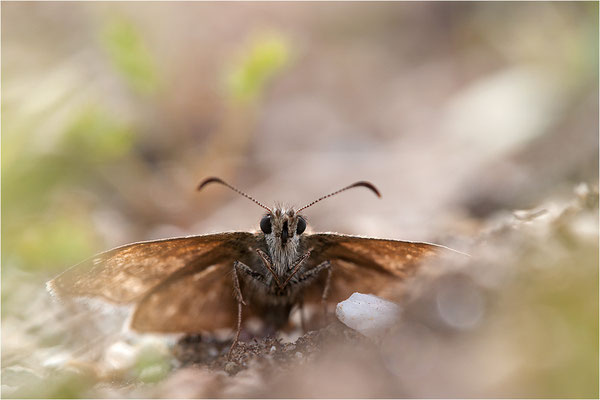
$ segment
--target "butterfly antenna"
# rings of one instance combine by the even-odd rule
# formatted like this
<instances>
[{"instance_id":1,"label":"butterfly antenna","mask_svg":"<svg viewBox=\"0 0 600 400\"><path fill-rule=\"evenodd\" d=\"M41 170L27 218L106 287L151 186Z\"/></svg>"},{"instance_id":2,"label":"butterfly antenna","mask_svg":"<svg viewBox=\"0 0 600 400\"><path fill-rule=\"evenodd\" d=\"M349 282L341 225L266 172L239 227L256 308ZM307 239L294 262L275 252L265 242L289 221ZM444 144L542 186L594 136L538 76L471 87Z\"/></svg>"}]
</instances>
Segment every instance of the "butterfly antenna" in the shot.
<instances>
[{"instance_id":1,"label":"butterfly antenna","mask_svg":"<svg viewBox=\"0 0 600 400\"><path fill-rule=\"evenodd\" d=\"M366 181L360 181L353 184L321 197L314 201L300 208L295 212L298 212L311 206L325 199L333 196L349 189L357 187L365 187L369 189L373 192L379 197L381 197L381 195L377 188L371 183Z\"/></svg>"},{"instance_id":2,"label":"butterfly antenna","mask_svg":"<svg viewBox=\"0 0 600 400\"><path fill-rule=\"evenodd\" d=\"M241 191L219 178L215 177L209 177L201 182L198 186L196 190L200 190L207 185L211 183L218 183L223 185L227 187L241 195L249 199L263 208L267 210L271 213L273 211L252 197Z\"/></svg>"}]
</instances>

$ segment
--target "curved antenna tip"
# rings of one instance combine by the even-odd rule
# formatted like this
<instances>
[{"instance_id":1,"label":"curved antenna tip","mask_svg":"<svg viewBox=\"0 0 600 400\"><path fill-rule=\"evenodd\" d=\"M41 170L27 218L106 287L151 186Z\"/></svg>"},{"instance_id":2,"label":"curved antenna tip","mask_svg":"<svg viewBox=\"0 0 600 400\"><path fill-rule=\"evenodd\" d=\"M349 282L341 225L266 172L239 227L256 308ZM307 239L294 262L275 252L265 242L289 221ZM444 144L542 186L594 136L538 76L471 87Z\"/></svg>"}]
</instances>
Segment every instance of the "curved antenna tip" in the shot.
<instances>
[{"instance_id":1,"label":"curved antenna tip","mask_svg":"<svg viewBox=\"0 0 600 400\"><path fill-rule=\"evenodd\" d=\"M381 195L378 189L371 183L367 181L360 181L355 183L321 197L314 201L298 209L297 212L301 211L325 199L352 188L357 187L363 187L367 188L373 192L377 197L381 198Z\"/></svg>"},{"instance_id":2,"label":"curved antenna tip","mask_svg":"<svg viewBox=\"0 0 600 400\"><path fill-rule=\"evenodd\" d=\"M223 185L252 201L261 207L271 212L271 210L263 204L252 197L243 192L231 185L221 179L217 177L210 177L205 179L198 185L197 190L200 190L207 185L211 183L218 183Z\"/></svg>"},{"instance_id":3,"label":"curved antenna tip","mask_svg":"<svg viewBox=\"0 0 600 400\"><path fill-rule=\"evenodd\" d=\"M197 186L197 190L200 190L207 185L211 183L215 183L226 184L222 179L215 177L210 177L205 179Z\"/></svg>"},{"instance_id":4,"label":"curved antenna tip","mask_svg":"<svg viewBox=\"0 0 600 400\"><path fill-rule=\"evenodd\" d=\"M380 198L382 197L378 189L371 183L367 181L359 181L349 187L358 187L360 186L365 187L371 190L376 196Z\"/></svg>"}]
</instances>

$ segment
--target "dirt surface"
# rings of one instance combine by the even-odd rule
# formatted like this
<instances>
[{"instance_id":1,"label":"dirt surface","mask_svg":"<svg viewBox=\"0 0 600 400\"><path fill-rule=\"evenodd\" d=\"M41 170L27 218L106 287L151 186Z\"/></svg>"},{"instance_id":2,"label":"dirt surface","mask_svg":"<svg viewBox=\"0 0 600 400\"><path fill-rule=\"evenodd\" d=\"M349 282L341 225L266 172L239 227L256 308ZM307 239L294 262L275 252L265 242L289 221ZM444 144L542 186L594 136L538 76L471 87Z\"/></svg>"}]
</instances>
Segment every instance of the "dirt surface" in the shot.
<instances>
[{"instance_id":1,"label":"dirt surface","mask_svg":"<svg viewBox=\"0 0 600 400\"><path fill-rule=\"evenodd\" d=\"M159 387L158 392L165 397L368 397L435 397L448 394L480 396L484 394L506 395L512 391L502 382L512 382L514 373L521 373L544 359L551 363L546 352L551 343L557 346L567 338L567 330L552 337L526 338L517 333L523 329L544 330L549 318L559 325L559 316L548 317L549 307L559 313L565 312L573 317L587 309L574 293L593 281L597 246L585 239L584 221L597 217L598 190L581 187L571 200L558 209L542 208L519 212L473 239L473 256L458 264L432 265L411 281L405 298L400 322L379 340L370 340L335 320L321 329L308 332L292 343L269 337L240 342L228 359L227 354L231 342L204 336L189 336L180 340L172 349L181 366ZM513 323L523 324L512 334L506 333ZM570 297L567 305L550 305ZM578 367L585 365L584 357L575 363ZM564 268L572 268L569 276L563 275ZM494 370L498 375L492 380L483 377L491 377ZM481 376L477 383L468 377ZM446 382L451 376L456 381Z\"/></svg>"},{"instance_id":2,"label":"dirt surface","mask_svg":"<svg viewBox=\"0 0 600 400\"><path fill-rule=\"evenodd\" d=\"M286 381L302 370L306 370L322 364L334 353L354 349L357 353L378 354L376 343L336 321L321 329L305 333L293 342L283 342L282 339L272 337L256 338L246 342L239 342L229 357L230 340L221 341L209 336L193 335L187 336L178 341L174 347L173 354L181 364L171 377L161 385L160 393L169 397L177 397L183 389L187 396L196 397L273 397L278 397L277 393L290 395L289 389L295 387L295 379L290 380L287 388ZM185 390L178 386L180 380L185 381Z\"/></svg>"},{"instance_id":3,"label":"dirt surface","mask_svg":"<svg viewBox=\"0 0 600 400\"><path fill-rule=\"evenodd\" d=\"M193 335L187 336L178 341L173 350L176 358L181 362L183 367L192 366L206 366L212 371L223 370L229 374L234 375L252 365L255 367L285 369L291 365L313 361L328 347L335 343L343 342L355 346L374 346L371 341L353 330L336 321L317 331L309 331L293 342L284 343L282 339L271 337L255 338L248 342L239 341L229 356L231 341L220 341L214 338L200 335Z\"/></svg>"},{"instance_id":4,"label":"dirt surface","mask_svg":"<svg viewBox=\"0 0 600 400\"><path fill-rule=\"evenodd\" d=\"M507 397L517 389L518 393L553 394L557 378L563 394L580 392L582 387L565 370L566 366L582 380L592 382L597 378L593 366L597 364L597 346L597 312L598 246L597 242L598 188L581 185L569 199L554 201L531 210L523 210L490 223L473 237L469 245L471 257L463 257L463 263L438 263L424 266L419 274L407 281L398 323L377 340L368 339L334 319L320 329L311 330L293 340L295 332L280 332L278 337L264 337L248 326L242 331L241 340L228 358L232 335L209 334L174 337L126 334L122 331L111 335L90 323L93 313L77 314L65 309L51 318L65 324L44 330L34 354L12 353L4 355L3 397L166 398L324 398L446 397ZM51 309L46 296L30 300L33 306ZM531 375L525 383L516 379L526 373ZM100 328L108 325L107 317L102 315Z\"/></svg>"}]
</instances>

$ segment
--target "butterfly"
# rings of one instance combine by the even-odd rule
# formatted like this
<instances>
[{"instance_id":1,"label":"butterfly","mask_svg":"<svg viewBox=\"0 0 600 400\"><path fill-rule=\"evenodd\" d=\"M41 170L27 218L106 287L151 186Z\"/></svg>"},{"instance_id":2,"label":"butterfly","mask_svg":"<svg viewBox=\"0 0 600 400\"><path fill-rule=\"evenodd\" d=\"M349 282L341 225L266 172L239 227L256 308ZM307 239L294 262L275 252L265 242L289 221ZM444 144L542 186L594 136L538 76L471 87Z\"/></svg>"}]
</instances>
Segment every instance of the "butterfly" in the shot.
<instances>
[{"instance_id":1,"label":"butterfly","mask_svg":"<svg viewBox=\"0 0 600 400\"><path fill-rule=\"evenodd\" d=\"M453 250L435 244L363 237L332 233L307 233L307 220L302 211L325 199L352 188L365 187L381 198L379 191L371 182L359 181L322 197L298 209L278 207L270 208L219 178L210 177L200 183L198 191L210 184L220 184L251 200L266 210L259 221L260 230L253 232L230 232L173 238L128 244L99 254L65 271L47 284L48 290L59 297L94 297L119 305L135 305L129 326L135 331L161 333L196 333L224 328L237 328L230 352L238 341L242 323L242 312L262 319L267 326L277 330L285 325L294 306L321 303L325 308L346 298L355 291L385 296L391 284L402 280L413 273L426 258Z\"/></svg>"}]
</instances>

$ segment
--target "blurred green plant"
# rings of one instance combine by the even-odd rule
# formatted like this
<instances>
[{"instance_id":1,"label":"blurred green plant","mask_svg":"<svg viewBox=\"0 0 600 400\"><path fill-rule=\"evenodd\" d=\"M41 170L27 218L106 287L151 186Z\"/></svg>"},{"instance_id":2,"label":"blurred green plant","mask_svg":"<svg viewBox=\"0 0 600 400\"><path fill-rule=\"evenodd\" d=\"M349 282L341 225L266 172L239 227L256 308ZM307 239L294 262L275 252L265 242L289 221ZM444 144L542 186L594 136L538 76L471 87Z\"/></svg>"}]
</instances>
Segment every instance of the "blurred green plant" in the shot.
<instances>
[{"instance_id":1,"label":"blurred green plant","mask_svg":"<svg viewBox=\"0 0 600 400\"><path fill-rule=\"evenodd\" d=\"M545 268L551 271L560 271L553 274L546 270L531 279L529 284L521 293L525 293L523 301L533 305L529 316L521 329L527 332L539 332L540 338L527 338L522 349L530 360L536 360L538 365L526 372L530 385L536 390L535 397L598 398L598 357L599 353L598 336L598 246L577 244L571 250L567 260L548 259ZM525 265L532 261L522 260Z\"/></svg>"},{"instance_id":2,"label":"blurred green plant","mask_svg":"<svg viewBox=\"0 0 600 400\"><path fill-rule=\"evenodd\" d=\"M4 267L16 267L27 270L61 269L90 255L97 248L92 221L79 188L92 178L99 165L119 159L127 154L134 142L134 134L129 123L117 119L99 105L89 105L73 110L68 110L70 116L57 131L58 138L42 151L36 148L37 131L47 123L47 114L51 115L53 111L58 112L62 105L56 104L26 124L27 129L18 129L19 124L8 124L11 129L2 136L2 155L9 155L3 160L2 177L2 259Z\"/></svg>"},{"instance_id":3,"label":"blurred green plant","mask_svg":"<svg viewBox=\"0 0 600 400\"><path fill-rule=\"evenodd\" d=\"M255 34L238 50L229 59L229 64L224 67L222 86L226 103L226 110L221 119L220 127L205 144L198 170L210 170L219 175L227 178L244 167L238 162L245 158L250 146L255 129L262 97L266 91L269 83L290 63L291 45L283 35L275 31L264 32Z\"/></svg>"},{"instance_id":4,"label":"blurred green plant","mask_svg":"<svg viewBox=\"0 0 600 400\"><path fill-rule=\"evenodd\" d=\"M87 165L97 162L103 162L126 155L133 145L134 133L128 125L116 120L103 110L97 107L86 107L79 112L75 117L71 125L66 129L61 146L61 151L65 157L77 157L70 161L82 161L81 158L87 159Z\"/></svg>"},{"instance_id":5,"label":"blurred green plant","mask_svg":"<svg viewBox=\"0 0 600 400\"><path fill-rule=\"evenodd\" d=\"M81 96L81 79L75 70L68 66L47 71L39 77L35 91L31 92L25 87L18 90L8 80L11 96L2 97L2 119L4 127L2 139L2 259L4 267L14 267L27 270L61 269L90 255L96 248L97 240L89 211L91 207L85 193L86 184L102 173L100 167L125 157L133 146L135 136L133 126L123 115L110 110L95 98L91 100ZM146 94L154 93L158 86L158 78L153 61L140 35L131 22L121 17L109 19L101 33L102 42L115 68L136 91Z\"/></svg>"},{"instance_id":6,"label":"blurred green plant","mask_svg":"<svg viewBox=\"0 0 600 400\"><path fill-rule=\"evenodd\" d=\"M74 263L90 256L96 249L92 225L81 216L76 216L65 214L45 223L39 223L33 226L25 227L11 248L12 252L19 257L16 264L27 269L36 269L61 268L62 262ZM70 265L63 265L63 269Z\"/></svg>"},{"instance_id":7,"label":"blurred green plant","mask_svg":"<svg viewBox=\"0 0 600 400\"><path fill-rule=\"evenodd\" d=\"M159 78L154 60L144 41L142 36L131 20L128 19L123 16L114 16L108 19L101 34L100 41L108 55L109 59L120 74L124 77L127 82L136 92L146 95L153 95L159 88Z\"/></svg>"},{"instance_id":8,"label":"blurred green plant","mask_svg":"<svg viewBox=\"0 0 600 400\"><path fill-rule=\"evenodd\" d=\"M41 376L26 368L18 369L14 371L8 371L6 378L6 387L3 383L3 388L2 397L7 398L86 398L90 392L97 379L94 375L92 371L73 367L69 367L63 370L55 370L48 376ZM19 388L15 391L7 392L11 385L15 385Z\"/></svg>"},{"instance_id":9,"label":"blurred green plant","mask_svg":"<svg viewBox=\"0 0 600 400\"><path fill-rule=\"evenodd\" d=\"M237 59L230 68L226 78L227 90L228 94L232 99L243 103L255 101L263 93L265 86L269 80L284 68L290 60L290 46L287 40L279 33L271 32L255 35L245 46L238 55Z\"/></svg>"},{"instance_id":10,"label":"blurred green plant","mask_svg":"<svg viewBox=\"0 0 600 400\"><path fill-rule=\"evenodd\" d=\"M597 237L591 240L569 231L562 222L547 226L547 233L541 241L540 231L531 229L536 235L519 237L519 248L515 248L515 253L522 252L514 261L515 280L500 292L501 306L494 310L494 315L506 319L505 324L497 327L498 333L511 341L520 359L518 373L511 377L514 387L504 387L500 397L569 398L598 398L598 358L599 354L598 331L598 249ZM597 221L597 211L584 216L591 221Z\"/></svg>"},{"instance_id":11,"label":"blurred green plant","mask_svg":"<svg viewBox=\"0 0 600 400\"><path fill-rule=\"evenodd\" d=\"M134 366L133 370L136 376L141 382L148 383L153 383L158 382L165 378L170 371L170 358L168 354L155 346L147 345L141 349Z\"/></svg>"}]
</instances>

